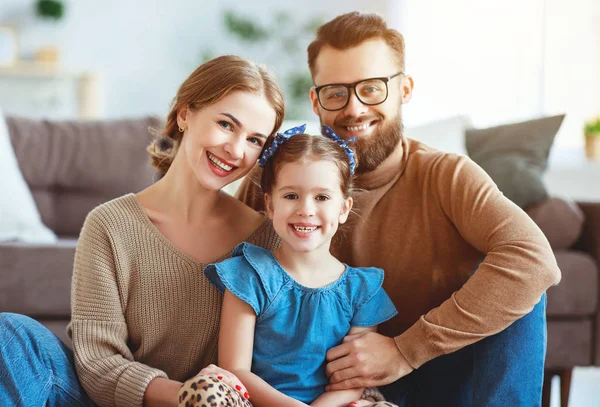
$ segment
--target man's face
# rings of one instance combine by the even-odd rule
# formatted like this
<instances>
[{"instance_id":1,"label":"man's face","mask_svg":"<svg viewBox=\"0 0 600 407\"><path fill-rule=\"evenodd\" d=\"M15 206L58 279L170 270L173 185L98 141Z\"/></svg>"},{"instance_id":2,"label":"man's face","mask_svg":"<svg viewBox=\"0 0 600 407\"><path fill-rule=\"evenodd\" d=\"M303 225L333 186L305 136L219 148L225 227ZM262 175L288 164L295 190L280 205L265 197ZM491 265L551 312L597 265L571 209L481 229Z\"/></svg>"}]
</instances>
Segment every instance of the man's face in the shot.
<instances>
[{"instance_id":1,"label":"man's face","mask_svg":"<svg viewBox=\"0 0 600 407\"><path fill-rule=\"evenodd\" d=\"M409 101L412 93L412 79L405 75L400 75L388 81L388 96L384 103L371 106L361 103L352 88L348 103L342 110L330 111L321 108L314 87L310 95L314 112L320 117L321 123L332 127L339 136L345 139L357 136L356 148L358 159L357 174L372 171L388 157L400 141L402 132L401 113L401 105ZM328 46L322 48L316 60L316 73L313 79L316 86L338 83L353 83L357 81L370 78L391 76L401 71L395 60L393 52L382 39L372 39L346 50L338 50Z\"/></svg>"}]
</instances>

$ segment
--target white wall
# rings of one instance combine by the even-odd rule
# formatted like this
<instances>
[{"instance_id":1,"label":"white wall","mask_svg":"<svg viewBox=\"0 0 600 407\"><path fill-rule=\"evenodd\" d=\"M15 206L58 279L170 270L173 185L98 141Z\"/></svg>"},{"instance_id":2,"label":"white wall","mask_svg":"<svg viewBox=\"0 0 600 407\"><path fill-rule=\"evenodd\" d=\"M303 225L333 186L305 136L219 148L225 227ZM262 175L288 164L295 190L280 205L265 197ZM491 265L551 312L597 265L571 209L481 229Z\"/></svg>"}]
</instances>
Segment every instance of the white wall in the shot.
<instances>
[{"instance_id":1,"label":"white wall","mask_svg":"<svg viewBox=\"0 0 600 407\"><path fill-rule=\"evenodd\" d=\"M227 38L220 22L220 10L232 9L262 18L276 10L290 10L299 22L318 15L328 19L338 14L356 9L384 13L387 9L388 0L335 0L331 1L313 0L294 1L262 0L249 1L231 0L211 1L191 0L66 0L67 10L65 19L55 24L42 21L33 14L33 0L0 0L0 23L16 24L22 55L32 54L43 43L57 43L61 50L61 64L69 70L94 70L100 72L103 83L104 110L106 117L113 118L149 114L165 114L178 86L201 61L201 53L209 46L218 51L243 54L246 50L237 48ZM259 63L262 55L252 55ZM303 51L299 61L307 60Z\"/></svg>"},{"instance_id":2,"label":"white wall","mask_svg":"<svg viewBox=\"0 0 600 407\"><path fill-rule=\"evenodd\" d=\"M585 120L600 114L600 0L487 0L397 0L390 15L393 24L405 35L407 46L407 71L415 78L415 93L412 101L406 106L404 116L407 123L412 124L457 114L469 115L476 126L485 126L550 114L566 112L567 116L556 139L556 145L573 146L583 144L582 127Z\"/></svg>"},{"instance_id":3,"label":"white wall","mask_svg":"<svg viewBox=\"0 0 600 407\"><path fill-rule=\"evenodd\" d=\"M231 9L262 18L276 10L290 10L299 22L317 14L326 19L354 9L380 12L405 35L407 44L407 71L414 76L416 86L413 100L405 109L405 122L410 125L458 114L467 114L478 127L567 111L567 117L557 138L556 145L581 145L581 130L584 120L600 114L600 1L596 0L400 0L303 0L261 0L250 2L236 0L208 1L170 0L111 0L95 1L67 0L67 17L58 24L44 23L33 15L33 0L0 0L0 23L12 23L17 26L22 54L31 54L44 42L60 44L62 64L68 69L95 70L101 73L105 116L111 118L165 113L177 87L201 60L200 54L208 47L225 52L245 54L247 50L233 44L220 25L220 10ZM260 62L263 55L248 55ZM303 50L299 61L306 61Z\"/></svg>"}]
</instances>

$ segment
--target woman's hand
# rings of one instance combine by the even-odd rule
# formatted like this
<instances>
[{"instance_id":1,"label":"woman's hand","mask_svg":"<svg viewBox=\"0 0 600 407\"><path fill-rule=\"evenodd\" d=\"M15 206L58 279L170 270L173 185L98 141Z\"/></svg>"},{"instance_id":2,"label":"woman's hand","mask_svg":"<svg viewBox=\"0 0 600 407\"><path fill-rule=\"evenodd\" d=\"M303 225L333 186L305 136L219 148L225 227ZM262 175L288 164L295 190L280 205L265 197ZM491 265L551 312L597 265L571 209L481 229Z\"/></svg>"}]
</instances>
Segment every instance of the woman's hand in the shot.
<instances>
[{"instance_id":1,"label":"woman's hand","mask_svg":"<svg viewBox=\"0 0 600 407\"><path fill-rule=\"evenodd\" d=\"M200 371L197 376L202 375L208 375L212 376L217 377L217 379L225 383L235 390L246 400L250 398L249 394L246 388L240 380L234 374L215 365L211 364Z\"/></svg>"}]
</instances>

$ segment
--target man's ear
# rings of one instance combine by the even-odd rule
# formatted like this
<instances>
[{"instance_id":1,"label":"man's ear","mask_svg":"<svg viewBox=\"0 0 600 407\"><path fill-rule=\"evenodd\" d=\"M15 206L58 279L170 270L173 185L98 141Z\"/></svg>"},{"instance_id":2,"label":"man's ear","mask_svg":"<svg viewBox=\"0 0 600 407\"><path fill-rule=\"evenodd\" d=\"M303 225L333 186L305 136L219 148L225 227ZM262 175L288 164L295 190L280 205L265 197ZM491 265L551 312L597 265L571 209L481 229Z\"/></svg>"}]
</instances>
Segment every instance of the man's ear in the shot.
<instances>
[{"instance_id":1,"label":"man's ear","mask_svg":"<svg viewBox=\"0 0 600 407\"><path fill-rule=\"evenodd\" d=\"M402 104L406 104L407 103L411 100L414 87L414 81L412 77L408 75L402 75Z\"/></svg>"},{"instance_id":2,"label":"man's ear","mask_svg":"<svg viewBox=\"0 0 600 407\"><path fill-rule=\"evenodd\" d=\"M264 195L265 208L267 212L267 214L270 220L273 220L273 214L272 199L270 195L266 193Z\"/></svg>"},{"instance_id":3,"label":"man's ear","mask_svg":"<svg viewBox=\"0 0 600 407\"><path fill-rule=\"evenodd\" d=\"M315 87L312 87L310 91L310 96L312 108L314 113L318 116L319 116L319 104L317 95L315 89Z\"/></svg>"},{"instance_id":4,"label":"man's ear","mask_svg":"<svg viewBox=\"0 0 600 407\"><path fill-rule=\"evenodd\" d=\"M340 224L344 224L347 220L351 211L351 209L353 205L353 199L349 196L344 202L339 218L339 222Z\"/></svg>"}]
</instances>

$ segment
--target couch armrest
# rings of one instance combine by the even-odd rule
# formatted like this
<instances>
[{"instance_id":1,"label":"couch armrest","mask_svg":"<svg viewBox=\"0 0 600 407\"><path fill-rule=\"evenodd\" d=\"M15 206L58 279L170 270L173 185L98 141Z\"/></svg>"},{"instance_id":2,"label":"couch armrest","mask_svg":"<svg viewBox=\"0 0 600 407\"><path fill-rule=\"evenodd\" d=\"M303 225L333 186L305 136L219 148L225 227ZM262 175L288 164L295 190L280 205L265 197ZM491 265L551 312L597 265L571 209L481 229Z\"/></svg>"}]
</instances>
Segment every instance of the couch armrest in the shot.
<instances>
[{"instance_id":1,"label":"couch armrest","mask_svg":"<svg viewBox=\"0 0 600 407\"><path fill-rule=\"evenodd\" d=\"M582 233L578 241L575 246L576 249L580 249L585 251L594 257L595 261L600 265L600 202L579 202L578 205L584 213L585 217L585 220Z\"/></svg>"}]
</instances>

